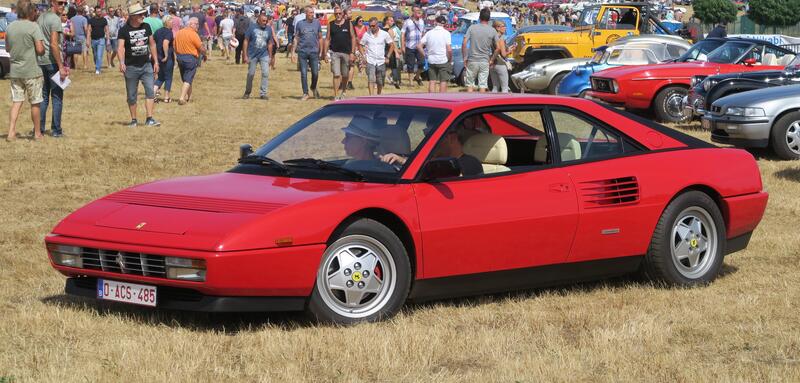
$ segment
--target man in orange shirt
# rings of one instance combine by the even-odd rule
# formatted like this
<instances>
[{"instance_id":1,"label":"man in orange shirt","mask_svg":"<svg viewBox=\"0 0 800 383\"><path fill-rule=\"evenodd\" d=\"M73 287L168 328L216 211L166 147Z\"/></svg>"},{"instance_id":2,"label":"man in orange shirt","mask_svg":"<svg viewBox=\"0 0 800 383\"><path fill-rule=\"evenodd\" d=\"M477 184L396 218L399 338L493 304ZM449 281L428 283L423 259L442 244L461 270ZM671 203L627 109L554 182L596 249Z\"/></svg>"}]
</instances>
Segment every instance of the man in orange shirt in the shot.
<instances>
[{"instance_id":1,"label":"man in orange shirt","mask_svg":"<svg viewBox=\"0 0 800 383\"><path fill-rule=\"evenodd\" d=\"M196 17L191 17L188 22L187 27L180 30L175 37L175 49L177 61L183 83L181 94L178 104L183 105L187 103L191 96L193 79L199 66L199 57L202 53L204 61L206 58L206 50L202 43L198 33L199 27L199 21Z\"/></svg>"}]
</instances>

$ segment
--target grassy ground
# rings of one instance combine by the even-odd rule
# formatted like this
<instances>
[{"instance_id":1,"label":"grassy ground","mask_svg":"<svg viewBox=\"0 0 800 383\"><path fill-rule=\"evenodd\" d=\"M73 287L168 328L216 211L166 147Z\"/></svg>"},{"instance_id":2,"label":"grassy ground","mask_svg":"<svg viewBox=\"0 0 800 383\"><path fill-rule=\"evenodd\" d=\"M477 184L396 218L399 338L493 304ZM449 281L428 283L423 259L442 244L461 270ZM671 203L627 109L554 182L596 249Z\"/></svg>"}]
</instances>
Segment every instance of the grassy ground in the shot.
<instances>
[{"instance_id":1,"label":"grassy ground","mask_svg":"<svg viewBox=\"0 0 800 383\"><path fill-rule=\"evenodd\" d=\"M769 208L748 249L727 259L722 277L710 286L693 289L665 289L626 280L622 280L412 306L388 322L343 328L313 326L295 315L203 315L153 311L121 306L99 307L88 301L63 296L64 278L49 266L42 243L44 235L66 214L96 198L129 185L173 176L221 172L234 164L239 143L261 144L299 118L330 100L301 101L297 71L283 57L271 77L270 101L237 99L244 87L245 69L215 57L198 72L194 101L186 106L158 104L156 116L164 124L159 128L129 129L121 74L110 68L100 76L78 70L67 93L63 122L67 139L0 143L0 223L0 381L64 382L81 381L350 381L366 379L381 381L658 381L681 382L712 381L800 381L800 319L797 314L800 295L797 218L800 213L800 164L759 158L766 189L771 193ZM4 120L10 107L8 80L0 81L0 115ZM329 71L324 69L320 86L324 96L331 96ZM32 128L25 108L19 131L27 132ZM678 128L707 140L707 134L686 125ZM360 76L354 94L364 94L365 78ZM413 86L402 91L421 91Z\"/></svg>"}]
</instances>

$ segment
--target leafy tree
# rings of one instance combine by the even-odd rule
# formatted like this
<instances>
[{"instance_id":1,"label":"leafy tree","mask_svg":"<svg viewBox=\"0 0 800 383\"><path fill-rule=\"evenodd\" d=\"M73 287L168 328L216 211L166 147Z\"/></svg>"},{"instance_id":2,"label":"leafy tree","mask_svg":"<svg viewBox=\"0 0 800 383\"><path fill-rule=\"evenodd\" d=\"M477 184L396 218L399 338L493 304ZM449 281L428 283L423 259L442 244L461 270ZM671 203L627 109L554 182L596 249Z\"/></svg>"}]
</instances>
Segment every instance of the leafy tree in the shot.
<instances>
[{"instance_id":1,"label":"leafy tree","mask_svg":"<svg viewBox=\"0 0 800 383\"><path fill-rule=\"evenodd\" d=\"M758 24L765 26L789 26L797 24L800 20L800 0L749 0L749 8L748 17Z\"/></svg>"},{"instance_id":2,"label":"leafy tree","mask_svg":"<svg viewBox=\"0 0 800 383\"><path fill-rule=\"evenodd\" d=\"M693 5L694 16L700 20L705 24L711 24L720 22L725 23L731 22L735 20L737 15L737 9L735 4L730 0L694 0ZM799 0L791 0L795 2Z\"/></svg>"}]
</instances>

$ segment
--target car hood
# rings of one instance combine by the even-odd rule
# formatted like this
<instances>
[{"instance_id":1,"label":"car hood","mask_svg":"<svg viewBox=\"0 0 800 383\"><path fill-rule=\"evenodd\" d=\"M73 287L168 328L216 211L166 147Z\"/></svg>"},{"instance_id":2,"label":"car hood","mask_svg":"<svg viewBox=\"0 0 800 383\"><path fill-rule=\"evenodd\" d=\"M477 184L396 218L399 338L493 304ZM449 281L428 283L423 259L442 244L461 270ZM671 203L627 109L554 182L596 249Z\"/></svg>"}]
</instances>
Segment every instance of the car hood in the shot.
<instances>
[{"instance_id":1,"label":"car hood","mask_svg":"<svg viewBox=\"0 0 800 383\"><path fill-rule=\"evenodd\" d=\"M389 185L325 180L315 180L230 173L221 173L213 175L176 178L139 185L109 195L90 203L71 214L53 229L52 234L106 242L209 251L227 251L274 247L273 231L286 222L281 219L303 210L299 207L343 193L393 186ZM260 234L263 240L254 240L251 231L255 228L266 231ZM312 231L313 221L308 215L306 228ZM303 234L297 234L296 245L311 241L299 239Z\"/></svg>"},{"instance_id":2,"label":"car hood","mask_svg":"<svg viewBox=\"0 0 800 383\"><path fill-rule=\"evenodd\" d=\"M711 64L704 62L688 62L686 63L671 63L644 65L635 65L621 66L604 70L602 76L608 78L627 78L634 77L638 78L658 76L683 77L694 75L699 71L704 73L708 71L716 70L719 64Z\"/></svg>"},{"instance_id":3,"label":"car hood","mask_svg":"<svg viewBox=\"0 0 800 383\"><path fill-rule=\"evenodd\" d=\"M786 85L755 90L737 93L721 98L712 104L719 106L756 106L761 104L774 103L784 100L794 102L800 97L800 85Z\"/></svg>"}]
</instances>

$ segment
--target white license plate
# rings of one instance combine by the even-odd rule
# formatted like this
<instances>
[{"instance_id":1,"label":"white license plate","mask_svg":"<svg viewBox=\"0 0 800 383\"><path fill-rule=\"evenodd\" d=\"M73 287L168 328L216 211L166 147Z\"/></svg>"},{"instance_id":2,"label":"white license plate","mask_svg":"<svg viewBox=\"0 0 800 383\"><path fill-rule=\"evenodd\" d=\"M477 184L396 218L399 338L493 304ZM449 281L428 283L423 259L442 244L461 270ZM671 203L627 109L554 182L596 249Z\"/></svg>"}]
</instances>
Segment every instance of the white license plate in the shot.
<instances>
[{"instance_id":1,"label":"white license plate","mask_svg":"<svg viewBox=\"0 0 800 383\"><path fill-rule=\"evenodd\" d=\"M136 304L141 305L155 307L157 302L157 290L156 286L150 286L102 279L98 279L97 284L97 298L99 299Z\"/></svg>"},{"instance_id":2,"label":"white license plate","mask_svg":"<svg viewBox=\"0 0 800 383\"><path fill-rule=\"evenodd\" d=\"M704 130L712 130L711 121L704 119L701 120L701 125Z\"/></svg>"}]
</instances>

